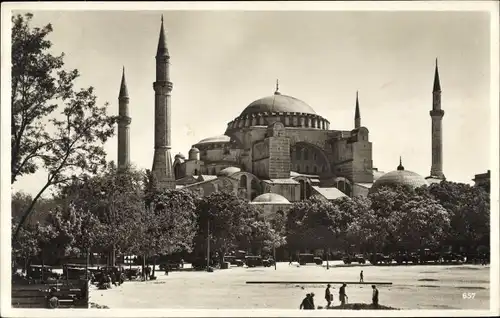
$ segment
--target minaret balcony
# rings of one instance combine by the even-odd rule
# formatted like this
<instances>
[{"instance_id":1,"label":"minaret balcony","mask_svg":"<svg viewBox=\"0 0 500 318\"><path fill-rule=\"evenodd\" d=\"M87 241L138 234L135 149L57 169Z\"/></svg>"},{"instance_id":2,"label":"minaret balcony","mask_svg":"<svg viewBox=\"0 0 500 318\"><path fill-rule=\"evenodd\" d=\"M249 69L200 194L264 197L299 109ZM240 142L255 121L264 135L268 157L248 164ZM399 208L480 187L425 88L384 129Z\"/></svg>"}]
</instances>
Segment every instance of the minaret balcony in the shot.
<instances>
[{"instance_id":1,"label":"minaret balcony","mask_svg":"<svg viewBox=\"0 0 500 318\"><path fill-rule=\"evenodd\" d=\"M430 112L430 116L433 117L443 117L445 112L443 111L445 110L437 109L435 110L431 110Z\"/></svg>"}]
</instances>

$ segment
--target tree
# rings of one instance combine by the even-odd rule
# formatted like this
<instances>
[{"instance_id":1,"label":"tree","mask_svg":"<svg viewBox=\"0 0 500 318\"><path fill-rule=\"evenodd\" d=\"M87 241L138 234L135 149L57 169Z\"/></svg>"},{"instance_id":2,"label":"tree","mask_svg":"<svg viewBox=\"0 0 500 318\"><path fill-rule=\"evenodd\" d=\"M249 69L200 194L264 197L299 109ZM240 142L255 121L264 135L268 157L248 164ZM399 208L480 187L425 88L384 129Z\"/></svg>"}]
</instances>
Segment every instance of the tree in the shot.
<instances>
[{"instance_id":1,"label":"tree","mask_svg":"<svg viewBox=\"0 0 500 318\"><path fill-rule=\"evenodd\" d=\"M398 242L398 247L409 251L424 248L438 249L449 230L450 221L448 212L436 201L432 199L416 196L402 206L401 210L396 211L391 215L392 221L396 226L396 230L395 235Z\"/></svg>"},{"instance_id":2,"label":"tree","mask_svg":"<svg viewBox=\"0 0 500 318\"><path fill-rule=\"evenodd\" d=\"M137 250L141 221L145 209L144 196L144 174L132 167L124 170L118 170L112 161L105 170L92 177L74 178L71 184L61 189L59 196L66 206L73 206L78 211L87 211L99 220L99 227L102 234L97 241L96 247L104 252L108 252L110 263L115 265L115 251L129 253Z\"/></svg>"},{"instance_id":3,"label":"tree","mask_svg":"<svg viewBox=\"0 0 500 318\"><path fill-rule=\"evenodd\" d=\"M477 187L472 187L466 184L449 182L444 181L438 184L432 184L428 189L428 195L436 200L448 211L450 218L450 229L446 238L445 243L450 245L456 249L464 249L469 254L474 253L481 246L489 246L490 236L490 195L483 188Z\"/></svg>"},{"instance_id":4,"label":"tree","mask_svg":"<svg viewBox=\"0 0 500 318\"><path fill-rule=\"evenodd\" d=\"M328 201L312 199L295 203L288 213L289 218L287 226L287 241L290 247L294 249L322 249L339 248L343 247L344 236L347 225L347 214L340 210L338 206Z\"/></svg>"},{"instance_id":5,"label":"tree","mask_svg":"<svg viewBox=\"0 0 500 318\"><path fill-rule=\"evenodd\" d=\"M23 259L23 268L25 272L31 258L40 254L40 248L39 239L36 234L39 232L37 228L40 224L29 224L26 226L21 228L19 235L19 240L12 239L12 257L13 263L16 263L19 259ZM17 224L13 218L12 223L12 233L14 233L14 229L16 228Z\"/></svg>"},{"instance_id":6,"label":"tree","mask_svg":"<svg viewBox=\"0 0 500 318\"><path fill-rule=\"evenodd\" d=\"M345 249L349 250L353 247L360 252L365 252L371 249L380 247L375 242L381 242L382 240L380 236L380 225L371 206L371 201L367 198L359 196L351 198L345 197L334 200L332 203L337 206L341 214L340 221L341 238L343 239Z\"/></svg>"},{"instance_id":7,"label":"tree","mask_svg":"<svg viewBox=\"0 0 500 318\"><path fill-rule=\"evenodd\" d=\"M255 221L255 217L258 213L255 208L242 199L231 193L221 192L215 192L199 200L197 205L198 227L196 238L197 248L198 251L204 251L206 247L205 243L209 234L211 249L216 251L219 255L220 260L222 263L227 252L239 246L239 241L246 237L245 244L249 243L252 233L252 229L257 230L263 224L251 224ZM260 235L255 231L255 236Z\"/></svg>"},{"instance_id":8,"label":"tree","mask_svg":"<svg viewBox=\"0 0 500 318\"><path fill-rule=\"evenodd\" d=\"M45 38L53 31L50 24L42 28L30 28L31 14L17 15L12 18L12 85L11 108L12 117L11 142L11 184L21 176L34 173L41 167L48 171L47 179L24 212L13 237L17 237L21 227L29 216L37 202L48 188L66 183L71 180L71 175L78 171L94 173L105 163L105 154L103 145L114 132L115 117L106 115L106 106L98 107L92 86L75 92L73 85L74 81L79 75L77 70L64 71L63 55L54 57L49 51L53 44ZM60 110L58 115L56 110Z\"/></svg>"},{"instance_id":9,"label":"tree","mask_svg":"<svg viewBox=\"0 0 500 318\"><path fill-rule=\"evenodd\" d=\"M143 211L141 222L141 230L142 237L137 251L146 256L154 256L154 260L158 254L170 254L180 251L191 251L197 225L196 214L195 196L192 192L184 190L154 190L149 192L146 198L146 203L148 208Z\"/></svg>"},{"instance_id":10,"label":"tree","mask_svg":"<svg viewBox=\"0 0 500 318\"><path fill-rule=\"evenodd\" d=\"M80 256L88 253L91 248L96 247L101 238L104 233L102 226L98 218L87 210L78 209L73 205L59 209L50 214L49 221L57 234L54 238L51 245L52 255L56 255L60 258L67 256Z\"/></svg>"}]
</instances>

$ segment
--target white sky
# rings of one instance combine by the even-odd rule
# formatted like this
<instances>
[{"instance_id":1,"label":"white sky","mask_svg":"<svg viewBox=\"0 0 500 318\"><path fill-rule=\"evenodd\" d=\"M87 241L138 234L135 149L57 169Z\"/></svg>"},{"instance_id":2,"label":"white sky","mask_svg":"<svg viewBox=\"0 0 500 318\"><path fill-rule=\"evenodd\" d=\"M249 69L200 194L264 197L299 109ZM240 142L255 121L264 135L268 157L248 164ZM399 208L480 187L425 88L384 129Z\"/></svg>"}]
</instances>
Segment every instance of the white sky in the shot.
<instances>
[{"instance_id":1,"label":"white sky","mask_svg":"<svg viewBox=\"0 0 500 318\"><path fill-rule=\"evenodd\" d=\"M405 168L428 176L431 164L431 124L432 90L435 57L439 59L443 111L443 167L447 180L470 183L474 175L490 169L490 25L488 12L255 12L233 11L77 11L33 11L33 27L52 23L54 31L50 36L55 53L65 52L66 67L79 69L82 75L78 82L81 87L94 86L100 103L110 102L109 113L118 114L118 96L122 66L126 67L126 76L130 98L131 132L131 161L141 168L151 168L153 155L153 133L155 56L160 24L160 14L164 14L168 48L171 56L172 104L172 156L181 151L186 155L191 145L204 138L224 133L227 123L236 117L251 101L274 93L275 81L279 78L281 92L305 101L318 113L329 120L331 129L352 130L356 90L359 90L362 124L369 129L375 167L387 172L396 169L401 154ZM35 194L46 175L42 172L20 179L13 188ZM108 160L116 160L117 141L116 136L107 142Z\"/></svg>"}]
</instances>

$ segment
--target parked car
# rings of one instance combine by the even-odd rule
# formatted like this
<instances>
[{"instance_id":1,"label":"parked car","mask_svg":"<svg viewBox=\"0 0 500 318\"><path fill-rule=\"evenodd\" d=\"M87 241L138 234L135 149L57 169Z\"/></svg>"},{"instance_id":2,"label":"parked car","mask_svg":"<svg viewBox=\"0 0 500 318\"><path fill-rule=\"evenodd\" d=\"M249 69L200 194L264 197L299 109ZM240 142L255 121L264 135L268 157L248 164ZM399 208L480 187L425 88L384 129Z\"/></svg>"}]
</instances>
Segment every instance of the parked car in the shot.
<instances>
[{"instance_id":1,"label":"parked car","mask_svg":"<svg viewBox=\"0 0 500 318\"><path fill-rule=\"evenodd\" d=\"M464 257L461 255L457 253L450 252L446 252L442 254L442 258L441 259L443 263L460 263L464 262Z\"/></svg>"},{"instance_id":2,"label":"parked car","mask_svg":"<svg viewBox=\"0 0 500 318\"><path fill-rule=\"evenodd\" d=\"M275 265L275 260L273 258L269 257L265 259L262 262L264 267L270 267Z\"/></svg>"},{"instance_id":3,"label":"parked car","mask_svg":"<svg viewBox=\"0 0 500 318\"><path fill-rule=\"evenodd\" d=\"M361 254L357 254L353 255L347 255L342 258L344 264L349 264L354 263L365 264L366 262L365 257Z\"/></svg>"},{"instance_id":4,"label":"parked car","mask_svg":"<svg viewBox=\"0 0 500 318\"><path fill-rule=\"evenodd\" d=\"M418 264L419 259L417 253L401 252L399 252L394 255L394 259L397 263L398 264L407 264L409 263Z\"/></svg>"},{"instance_id":5,"label":"parked car","mask_svg":"<svg viewBox=\"0 0 500 318\"><path fill-rule=\"evenodd\" d=\"M246 263L247 267L251 267L264 266L263 261L261 256L245 256L245 265Z\"/></svg>"},{"instance_id":6,"label":"parked car","mask_svg":"<svg viewBox=\"0 0 500 318\"><path fill-rule=\"evenodd\" d=\"M55 270L50 266L34 265L30 265L27 269L26 277L30 280L41 280L43 281L51 279L59 279L60 277L61 276L57 273L53 271Z\"/></svg>"},{"instance_id":7,"label":"parked car","mask_svg":"<svg viewBox=\"0 0 500 318\"><path fill-rule=\"evenodd\" d=\"M393 260L391 259L393 258L388 255L385 255L381 253L376 253L371 255L369 262L374 265L383 264L387 264L385 265L391 264Z\"/></svg>"},{"instance_id":8,"label":"parked car","mask_svg":"<svg viewBox=\"0 0 500 318\"><path fill-rule=\"evenodd\" d=\"M438 253L431 250L427 248L423 249L422 248L419 252L419 263L421 264L425 264L431 262L436 263L440 262L441 258L441 255Z\"/></svg>"},{"instance_id":9,"label":"parked car","mask_svg":"<svg viewBox=\"0 0 500 318\"><path fill-rule=\"evenodd\" d=\"M70 279L87 279L87 278L92 280L92 276L93 274L90 270L86 269L84 265L78 265L67 264L63 265L63 273L62 278L65 279L65 278Z\"/></svg>"},{"instance_id":10,"label":"parked car","mask_svg":"<svg viewBox=\"0 0 500 318\"><path fill-rule=\"evenodd\" d=\"M300 265L304 265L312 263L318 264L317 263L315 260L316 257L312 254L308 253L302 253L300 254L299 255L299 263Z\"/></svg>"}]
</instances>

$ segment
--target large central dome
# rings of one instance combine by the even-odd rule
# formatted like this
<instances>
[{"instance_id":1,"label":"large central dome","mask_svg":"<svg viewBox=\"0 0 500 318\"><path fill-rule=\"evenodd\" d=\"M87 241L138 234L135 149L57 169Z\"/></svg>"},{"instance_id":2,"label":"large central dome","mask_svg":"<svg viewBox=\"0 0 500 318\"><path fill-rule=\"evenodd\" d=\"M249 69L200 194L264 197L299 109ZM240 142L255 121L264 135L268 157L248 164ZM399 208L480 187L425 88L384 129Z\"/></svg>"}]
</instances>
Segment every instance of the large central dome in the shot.
<instances>
[{"instance_id":1,"label":"large central dome","mask_svg":"<svg viewBox=\"0 0 500 318\"><path fill-rule=\"evenodd\" d=\"M278 93L271 96L268 96L257 100L248 105L243 111L240 116L243 116L256 113L273 112L282 112L316 114L316 112L307 104L303 101L288 95L283 95Z\"/></svg>"}]
</instances>

